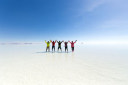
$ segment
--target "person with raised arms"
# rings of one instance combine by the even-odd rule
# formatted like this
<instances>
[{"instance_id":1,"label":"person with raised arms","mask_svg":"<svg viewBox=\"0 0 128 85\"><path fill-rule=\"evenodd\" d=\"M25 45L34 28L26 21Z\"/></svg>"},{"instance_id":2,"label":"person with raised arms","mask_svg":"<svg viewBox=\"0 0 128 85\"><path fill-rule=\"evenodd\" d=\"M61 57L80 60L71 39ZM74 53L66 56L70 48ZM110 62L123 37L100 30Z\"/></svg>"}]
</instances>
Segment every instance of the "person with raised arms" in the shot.
<instances>
[{"instance_id":1,"label":"person with raised arms","mask_svg":"<svg viewBox=\"0 0 128 85\"><path fill-rule=\"evenodd\" d=\"M62 42L60 41L58 42L57 40L58 46L58 52L60 48L61 52L62 52L62 50L61 45L63 41Z\"/></svg>"},{"instance_id":2,"label":"person with raised arms","mask_svg":"<svg viewBox=\"0 0 128 85\"><path fill-rule=\"evenodd\" d=\"M74 52L74 44L75 44L77 40L74 42L73 41L71 42L69 41L71 45L72 52Z\"/></svg>"},{"instance_id":3,"label":"person with raised arms","mask_svg":"<svg viewBox=\"0 0 128 85\"><path fill-rule=\"evenodd\" d=\"M52 53L54 48L54 53L55 51L55 45L56 41L49 40L52 42Z\"/></svg>"},{"instance_id":4,"label":"person with raised arms","mask_svg":"<svg viewBox=\"0 0 128 85\"><path fill-rule=\"evenodd\" d=\"M67 51L68 54L68 42L64 41L66 42L62 41L64 42L65 52Z\"/></svg>"},{"instance_id":5,"label":"person with raised arms","mask_svg":"<svg viewBox=\"0 0 128 85\"><path fill-rule=\"evenodd\" d=\"M50 42L48 42L50 41L46 42L46 39L45 42L47 44L46 51L47 53L47 49L50 53Z\"/></svg>"}]
</instances>

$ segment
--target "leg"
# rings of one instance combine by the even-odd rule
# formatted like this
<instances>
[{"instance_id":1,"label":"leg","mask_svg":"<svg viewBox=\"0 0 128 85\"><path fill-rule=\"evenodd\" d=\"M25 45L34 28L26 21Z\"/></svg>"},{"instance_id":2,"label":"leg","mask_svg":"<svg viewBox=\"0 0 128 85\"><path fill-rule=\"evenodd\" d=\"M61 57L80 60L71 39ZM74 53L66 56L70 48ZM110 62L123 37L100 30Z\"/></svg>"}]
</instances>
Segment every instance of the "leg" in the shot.
<instances>
[{"instance_id":1,"label":"leg","mask_svg":"<svg viewBox=\"0 0 128 85\"><path fill-rule=\"evenodd\" d=\"M46 48L46 53L47 51L47 46Z\"/></svg>"},{"instance_id":2,"label":"leg","mask_svg":"<svg viewBox=\"0 0 128 85\"><path fill-rule=\"evenodd\" d=\"M53 51L53 45L52 47L52 53Z\"/></svg>"},{"instance_id":3,"label":"leg","mask_svg":"<svg viewBox=\"0 0 128 85\"><path fill-rule=\"evenodd\" d=\"M50 51L50 46L49 48L49 53Z\"/></svg>"},{"instance_id":4,"label":"leg","mask_svg":"<svg viewBox=\"0 0 128 85\"><path fill-rule=\"evenodd\" d=\"M65 47L65 52L69 50L67 49L69 48Z\"/></svg>"},{"instance_id":5,"label":"leg","mask_svg":"<svg viewBox=\"0 0 128 85\"><path fill-rule=\"evenodd\" d=\"M73 53L74 51L74 46L73 48Z\"/></svg>"},{"instance_id":6,"label":"leg","mask_svg":"<svg viewBox=\"0 0 128 85\"><path fill-rule=\"evenodd\" d=\"M60 46L61 51L62 53L62 48Z\"/></svg>"},{"instance_id":7,"label":"leg","mask_svg":"<svg viewBox=\"0 0 128 85\"><path fill-rule=\"evenodd\" d=\"M58 46L58 50L59 52L59 48Z\"/></svg>"},{"instance_id":8,"label":"leg","mask_svg":"<svg viewBox=\"0 0 128 85\"><path fill-rule=\"evenodd\" d=\"M55 51L55 45L54 47L54 53Z\"/></svg>"},{"instance_id":9,"label":"leg","mask_svg":"<svg viewBox=\"0 0 128 85\"><path fill-rule=\"evenodd\" d=\"M49 47L47 47L48 53L49 51Z\"/></svg>"}]
</instances>

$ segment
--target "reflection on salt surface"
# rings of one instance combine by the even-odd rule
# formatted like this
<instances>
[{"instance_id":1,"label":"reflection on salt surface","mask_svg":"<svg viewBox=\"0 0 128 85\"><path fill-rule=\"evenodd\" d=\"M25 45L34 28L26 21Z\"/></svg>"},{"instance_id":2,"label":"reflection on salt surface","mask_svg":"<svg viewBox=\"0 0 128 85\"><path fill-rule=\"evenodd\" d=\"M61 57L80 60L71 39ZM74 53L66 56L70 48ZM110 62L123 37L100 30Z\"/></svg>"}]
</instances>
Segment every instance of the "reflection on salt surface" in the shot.
<instances>
[{"instance_id":1,"label":"reflection on salt surface","mask_svg":"<svg viewBox=\"0 0 128 85\"><path fill-rule=\"evenodd\" d=\"M128 85L128 64L127 59L128 54L127 52L127 48L117 47L113 47L93 46L80 46L75 48L75 52L73 54L72 52L66 53L64 52L60 53L56 52L54 53L50 52L48 53L44 52L46 48L42 49L41 45L21 46L5 46L5 45L0 47L0 85Z\"/></svg>"}]
</instances>

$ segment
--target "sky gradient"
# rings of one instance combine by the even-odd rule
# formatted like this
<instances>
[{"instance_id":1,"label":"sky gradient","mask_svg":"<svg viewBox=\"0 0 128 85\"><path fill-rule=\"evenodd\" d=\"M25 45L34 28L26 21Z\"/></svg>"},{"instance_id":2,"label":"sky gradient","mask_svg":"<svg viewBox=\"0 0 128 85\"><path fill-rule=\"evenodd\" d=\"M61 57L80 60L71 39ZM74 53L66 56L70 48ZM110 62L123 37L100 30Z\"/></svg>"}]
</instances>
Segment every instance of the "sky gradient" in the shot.
<instances>
[{"instance_id":1,"label":"sky gradient","mask_svg":"<svg viewBox=\"0 0 128 85\"><path fill-rule=\"evenodd\" d=\"M79 40L83 41L90 40L104 40L127 41L128 39L128 10L127 12L128 7L127 2L128 4L128 0L0 0L0 42L13 42L18 41L27 42L25 41L32 42L39 42L43 40L47 40L52 39L52 40L56 39L63 40Z\"/></svg>"}]
</instances>

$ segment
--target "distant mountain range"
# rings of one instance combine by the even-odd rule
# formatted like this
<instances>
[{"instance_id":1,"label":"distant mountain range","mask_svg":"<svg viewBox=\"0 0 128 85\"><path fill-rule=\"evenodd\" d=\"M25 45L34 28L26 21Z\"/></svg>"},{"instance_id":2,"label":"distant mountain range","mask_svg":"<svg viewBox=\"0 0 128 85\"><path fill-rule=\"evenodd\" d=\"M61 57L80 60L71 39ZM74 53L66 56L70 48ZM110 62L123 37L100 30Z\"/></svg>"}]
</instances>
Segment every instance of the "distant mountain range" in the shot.
<instances>
[{"instance_id":1,"label":"distant mountain range","mask_svg":"<svg viewBox=\"0 0 128 85\"><path fill-rule=\"evenodd\" d=\"M17 43L14 42L12 43L0 43L0 45L6 45L10 44L15 45L28 44L43 44L40 42L35 42L31 43L27 42L19 43L15 42Z\"/></svg>"}]
</instances>

